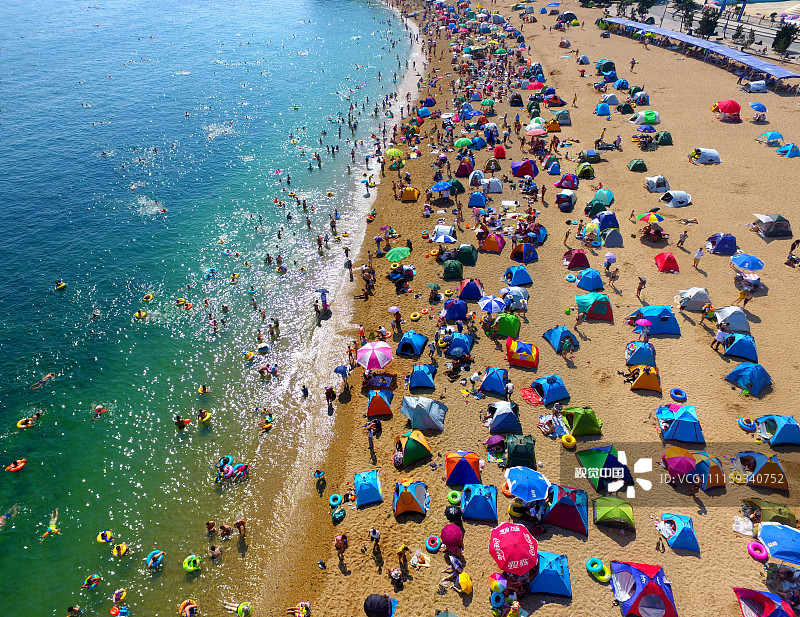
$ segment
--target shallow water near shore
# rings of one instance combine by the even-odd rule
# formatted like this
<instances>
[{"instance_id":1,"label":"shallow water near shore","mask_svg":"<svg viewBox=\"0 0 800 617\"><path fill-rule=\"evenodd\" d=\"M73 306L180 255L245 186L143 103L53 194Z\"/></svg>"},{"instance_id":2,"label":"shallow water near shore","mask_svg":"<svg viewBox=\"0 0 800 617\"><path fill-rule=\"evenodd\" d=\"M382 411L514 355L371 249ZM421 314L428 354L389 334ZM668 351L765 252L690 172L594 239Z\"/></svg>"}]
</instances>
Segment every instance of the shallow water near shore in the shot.
<instances>
[{"instance_id":1,"label":"shallow water near shore","mask_svg":"<svg viewBox=\"0 0 800 617\"><path fill-rule=\"evenodd\" d=\"M364 166L363 148L357 146L353 173L348 176L352 133L334 120L352 104L366 102L355 137L366 140L378 123L369 113L375 101L395 88L392 77L411 49L403 27L384 6L364 2L195 4L145 3L135 9L115 1L94 8L76 3L6 4L6 26L0 38L4 59L0 84L0 175L7 258L0 266L0 387L2 460L28 459L23 472L6 474L0 488L0 509L20 508L0 534L7 558L0 566L0 591L8 614L57 614L77 603L89 614L106 614L114 588L127 588L131 614L168 615L188 596L207 604L238 599L230 579L249 544L235 540L224 542L221 565L204 560L201 573L186 574L180 564L188 554L207 554L206 519L229 522L252 512L255 484L274 494L285 481L300 444L325 435L309 434L309 417L320 413L317 395L303 403L298 385L317 383L311 345L314 289L336 289L342 276L343 251L354 235L318 254L315 237L329 231L329 213L339 210L338 232L355 233L363 215L354 204ZM215 485L213 464L224 454L253 464L251 484ZM132 550L120 560L94 538L107 527ZM271 434L260 437L258 407L269 407L278 417ZM148 573L143 558L156 547L167 552L163 569ZM282 276L263 260L266 252L283 255L290 270ZM248 363L242 354L255 350L259 327L271 349ZM289 190L313 206L310 231ZM262 381L256 370L261 363L278 364L278 377ZM40 540L56 507L61 534ZM14 423L40 410L44 413L35 426L21 431ZM84 578L95 572L104 578L95 590L79 592ZM266 327L273 316L280 319L280 337L270 342ZM195 419L198 407L213 413L211 424L199 427ZM193 421L182 433L172 426L175 413ZM30 388L51 371L58 375L35 390ZM313 152L320 152L322 167L308 167ZM179 296L194 304L192 311L174 304ZM266 320L250 305L250 288ZM200 383L212 386L210 395L197 394ZM325 144L341 146L336 157L326 151ZM108 409L95 421L93 409L99 405ZM67 282L64 290L53 290L57 278ZM207 281L202 277L210 267L219 272ZM256 520L249 533L270 523ZM214 333L207 314L219 322Z\"/></svg>"}]
</instances>

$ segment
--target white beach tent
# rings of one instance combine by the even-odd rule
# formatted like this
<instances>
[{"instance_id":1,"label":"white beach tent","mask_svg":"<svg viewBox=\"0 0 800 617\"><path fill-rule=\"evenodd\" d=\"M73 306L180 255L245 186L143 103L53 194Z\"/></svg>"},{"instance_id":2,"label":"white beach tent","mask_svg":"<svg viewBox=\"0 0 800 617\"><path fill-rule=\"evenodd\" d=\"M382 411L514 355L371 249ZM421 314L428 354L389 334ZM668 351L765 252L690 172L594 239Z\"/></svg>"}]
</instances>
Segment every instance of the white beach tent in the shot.
<instances>
[{"instance_id":1,"label":"white beach tent","mask_svg":"<svg viewBox=\"0 0 800 617\"><path fill-rule=\"evenodd\" d=\"M652 125L661 123L659 112L652 110L645 110L637 112L629 118L628 122L638 125L648 124Z\"/></svg>"},{"instance_id":2,"label":"white beach tent","mask_svg":"<svg viewBox=\"0 0 800 617\"><path fill-rule=\"evenodd\" d=\"M728 306L715 310L715 316L718 324L728 324L729 331L750 334L750 326L743 309L737 306Z\"/></svg>"},{"instance_id":3,"label":"white beach tent","mask_svg":"<svg viewBox=\"0 0 800 617\"><path fill-rule=\"evenodd\" d=\"M696 164L720 164L721 160L719 154L716 150L703 148L695 148L690 155L690 161Z\"/></svg>"},{"instance_id":4,"label":"white beach tent","mask_svg":"<svg viewBox=\"0 0 800 617\"><path fill-rule=\"evenodd\" d=\"M577 63L580 65L587 65L590 63L589 59L587 55L582 55L577 58Z\"/></svg>"},{"instance_id":5,"label":"white beach tent","mask_svg":"<svg viewBox=\"0 0 800 617\"><path fill-rule=\"evenodd\" d=\"M683 191L666 191L659 201L666 203L665 204L670 207L681 207L688 206L691 202L691 195Z\"/></svg>"},{"instance_id":6,"label":"white beach tent","mask_svg":"<svg viewBox=\"0 0 800 617\"><path fill-rule=\"evenodd\" d=\"M444 236L449 236L453 238L457 237L455 228L454 226L440 225L435 225L434 230L433 237Z\"/></svg>"},{"instance_id":7,"label":"white beach tent","mask_svg":"<svg viewBox=\"0 0 800 617\"><path fill-rule=\"evenodd\" d=\"M469 186L480 186L485 176L484 172L481 170L473 170L470 174L468 178L468 182Z\"/></svg>"},{"instance_id":8,"label":"white beach tent","mask_svg":"<svg viewBox=\"0 0 800 617\"><path fill-rule=\"evenodd\" d=\"M682 290L679 290L674 298L675 303L679 306L682 306L684 310L695 311L700 311L704 305L710 301L710 297L706 288L694 287Z\"/></svg>"},{"instance_id":9,"label":"white beach tent","mask_svg":"<svg viewBox=\"0 0 800 617\"><path fill-rule=\"evenodd\" d=\"M618 105L619 103L618 97L614 93L609 93L602 96L602 102L603 102L609 105Z\"/></svg>"},{"instance_id":10,"label":"white beach tent","mask_svg":"<svg viewBox=\"0 0 800 617\"><path fill-rule=\"evenodd\" d=\"M756 81L750 82L745 84L742 88L745 92L756 93L767 93L766 82L762 80L760 81Z\"/></svg>"},{"instance_id":11,"label":"white beach tent","mask_svg":"<svg viewBox=\"0 0 800 617\"><path fill-rule=\"evenodd\" d=\"M502 181L497 178L490 178L482 181L482 184L487 185L487 193L503 193L503 188Z\"/></svg>"},{"instance_id":12,"label":"white beach tent","mask_svg":"<svg viewBox=\"0 0 800 617\"><path fill-rule=\"evenodd\" d=\"M659 175L645 178L645 186L650 193L664 193L669 191L670 187L666 177Z\"/></svg>"}]
</instances>

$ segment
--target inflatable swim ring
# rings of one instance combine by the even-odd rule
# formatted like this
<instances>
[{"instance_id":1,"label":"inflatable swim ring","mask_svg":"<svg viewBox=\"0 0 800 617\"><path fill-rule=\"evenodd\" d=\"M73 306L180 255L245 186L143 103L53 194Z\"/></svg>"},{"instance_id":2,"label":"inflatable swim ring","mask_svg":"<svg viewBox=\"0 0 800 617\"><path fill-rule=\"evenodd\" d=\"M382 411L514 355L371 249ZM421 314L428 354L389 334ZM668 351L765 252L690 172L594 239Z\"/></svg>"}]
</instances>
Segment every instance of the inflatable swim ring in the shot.
<instances>
[{"instance_id":1,"label":"inflatable swim ring","mask_svg":"<svg viewBox=\"0 0 800 617\"><path fill-rule=\"evenodd\" d=\"M429 309L427 308L422 309L422 315L427 315L429 313Z\"/></svg>"},{"instance_id":2,"label":"inflatable swim ring","mask_svg":"<svg viewBox=\"0 0 800 617\"><path fill-rule=\"evenodd\" d=\"M232 254L234 252L230 249L224 249L223 252L224 255L228 256Z\"/></svg>"},{"instance_id":3,"label":"inflatable swim ring","mask_svg":"<svg viewBox=\"0 0 800 617\"><path fill-rule=\"evenodd\" d=\"M134 315L135 318L139 319L143 319L147 317L147 313L146 311L140 310L141 311L137 311Z\"/></svg>"},{"instance_id":4,"label":"inflatable swim ring","mask_svg":"<svg viewBox=\"0 0 800 617\"><path fill-rule=\"evenodd\" d=\"M89 589L94 589L99 583L103 579L97 574L94 574L87 576L82 587Z\"/></svg>"},{"instance_id":5,"label":"inflatable swim ring","mask_svg":"<svg viewBox=\"0 0 800 617\"><path fill-rule=\"evenodd\" d=\"M62 282L55 285L55 289L57 290L61 290L65 288L66 287L66 283Z\"/></svg>"},{"instance_id":6,"label":"inflatable swim ring","mask_svg":"<svg viewBox=\"0 0 800 617\"><path fill-rule=\"evenodd\" d=\"M599 241L595 240L592 243L592 247L597 248L601 246L601 244Z\"/></svg>"},{"instance_id":7,"label":"inflatable swim ring","mask_svg":"<svg viewBox=\"0 0 800 617\"><path fill-rule=\"evenodd\" d=\"M576 280L576 276L572 274L568 274L566 277L566 281L569 282L575 282Z\"/></svg>"},{"instance_id":8,"label":"inflatable swim ring","mask_svg":"<svg viewBox=\"0 0 800 617\"><path fill-rule=\"evenodd\" d=\"M256 293L257 291L258 290L254 287L247 289L247 293L252 295Z\"/></svg>"},{"instance_id":9,"label":"inflatable swim ring","mask_svg":"<svg viewBox=\"0 0 800 617\"><path fill-rule=\"evenodd\" d=\"M253 360L255 354L251 351L248 351L243 354L245 361L249 361Z\"/></svg>"},{"instance_id":10,"label":"inflatable swim ring","mask_svg":"<svg viewBox=\"0 0 800 617\"><path fill-rule=\"evenodd\" d=\"M18 459L6 467L6 471L16 472L21 471L24 467L26 463L26 459Z\"/></svg>"},{"instance_id":11,"label":"inflatable swim ring","mask_svg":"<svg viewBox=\"0 0 800 617\"><path fill-rule=\"evenodd\" d=\"M127 590L123 588L114 591L112 598L112 602L118 603L123 601L127 595Z\"/></svg>"},{"instance_id":12,"label":"inflatable swim ring","mask_svg":"<svg viewBox=\"0 0 800 617\"><path fill-rule=\"evenodd\" d=\"M498 592L492 592L490 598L490 602L492 606L496 609L502 609L505 605L506 601L505 597L502 593Z\"/></svg>"},{"instance_id":13,"label":"inflatable swim ring","mask_svg":"<svg viewBox=\"0 0 800 617\"><path fill-rule=\"evenodd\" d=\"M681 389L677 388L673 388L670 392L671 397L677 402L684 402L687 400L687 396L686 392Z\"/></svg>"},{"instance_id":14,"label":"inflatable swim ring","mask_svg":"<svg viewBox=\"0 0 800 617\"><path fill-rule=\"evenodd\" d=\"M453 490L448 493L447 499L451 505L459 505L461 502L461 494L459 491Z\"/></svg>"},{"instance_id":15,"label":"inflatable swim ring","mask_svg":"<svg viewBox=\"0 0 800 617\"><path fill-rule=\"evenodd\" d=\"M193 599L186 599L180 604L178 613L183 616L185 614L184 611L187 606L193 605L197 605L197 602Z\"/></svg>"},{"instance_id":16,"label":"inflatable swim ring","mask_svg":"<svg viewBox=\"0 0 800 617\"><path fill-rule=\"evenodd\" d=\"M187 572L193 572L199 570L201 567L201 558L196 555L189 555L183 562L183 569Z\"/></svg>"},{"instance_id":17,"label":"inflatable swim ring","mask_svg":"<svg viewBox=\"0 0 800 617\"><path fill-rule=\"evenodd\" d=\"M508 481L505 481L502 487L502 494L507 497L510 498L514 496L511 493L509 488Z\"/></svg>"},{"instance_id":18,"label":"inflatable swim ring","mask_svg":"<svg viewBox=\"0 0 800 617\"><path fill-rule=\"evenodd\" d=\"M586 561L586 567L588 571L592 574L603 571L604 566L603 562L599 558L593 557Z\"/></svg>"},{"instance_id":19,"label":"inflatable swim ring","mask_svg":"<svg viewBox=\"0 0 800 617\"><path fill-rule=\"evenodd\" d=\"M128 545L124 543L119 544L115 545L112 551L113 556L119 557L123 556L127 553L128 549Z\"/></svg>"},{"instance_id":20,"label":"inflatable swim ring","mask_svg":"<svg viewBox=\"0 0 800 617\"><path fill-rule=\"evenodd\" d=\"M219 467L223 467L232 465L233 461L233 460L232 456L228 455L224 455L219 459L218 464Z\"/></svg>"},{"instance_id":21,"label":"inflatable swim ring","mask_svg":"<svg viewBox=\"0 0 800 617\"><path fill-rule=\"evenodd\" d=\"M241 463L234 466L231 471L231 476L235 479L246 478L248 473L249 465Z\"/></svg>"},{"instance_id":22,"label":"inflatable swim ring","mask_svg":"<svg viewBox=\"0 0 800 617\"><path fill-rule=\"evenodd\" d=\"M444 291L444 295L448 297L452 296L454 292L450 289L448 289Z\"/></svg>"},{"instance_id":23,"label":"inflatable swim ring","mask_svg":"<svg viewBox=\"0 0 800 617\"><path fill-rule=\"evenodd\" d=\"M594 576L598 582L604 583L608 583L611 577L611 571L608 565L603 565L602 571L593 573Z\"/></svg>"},{"instance_id":24,"label":"inflatable swim ring","mask_svg":"<svg viewBox=\"0 0 800 617\"><path fill-rule=\"evenodd\" d=\"M421 233L422 238L428 238L429 234L429 231L427 230L423 230Z\"/></svg>"},{"instance_id":25,"label":"inflatable swim ring","mask_svg":"<svg viewBox=\"0 0 800 617\"><path fill-rule=\"evenodd\" d=\"M445 348L449 345L448 344L444 339L440 339L437 344L438 347L441 348Z\"/></svg>"},{"instance_id":26,"label":"inflatable swim ring","mask_svg":"<svg viewBox=\"0 0 800 617\"><path fill-rule=\"evenodd\" d=\"M268 352L269 350L269 345L266 343L261 343L257 346L257 350L259 354L264 354Z\"/></svg>"},{"instance_id":27,"label":"inflatable swim ring","mask_svg":"<svg viewBox=\"0 0 800 617\"><path fill-rule=\"evenodd\" d=\"M436 535L432 535L427 538L426 543L426 548L430 553L434 553L438 552L438 551L441 546L442 542L440 538Z\"/></svg>"},{"instance_id":28,"label":"inflatable swim ring","mask_svg":"<svg viewBox=\"0 0 800 617\"><path fill-rule=\"evenodd\" d=\"M759 561L764 561L769 558L769 554L765 546L760 542L753 541L748 544L747 549L750 556Z\"/></svg>"},{"instance_id":29,"label":"inflatable swim ring","mask_svg":"<svg viewBox=\"0 0 800 617\"><path fill-rule=\"evenodd\" d=\"M199 386L198 389L198 393L203 394L207 394L211 392L211 388L210 387L206 387L205 391L203 388L203 386Z\"/></svg>"},{"instance_id":30,"label":"inflatable swim ring","mask_svg":"<svg viewBox=\"0 0 800 617\"><path fill-rule=\"evenodd\" d=\"M113 606L112 606L109 612L112 617L117 617L120 613L120 611L119 607Z\"/></svg>"},{"instance_id":31,"label":"inflatable swim ring","mask_svg":"<svg viewBox=\"0 0 800 617\"><path fill-rule=\"evenodd\" d=\"M286 266L279 266L281 267L277 267L275 270L276 273L283 274L287 272L287 270Z\"/></svg>"},{"instance_id":32,"label":"inflatable swim ring","mask_svg":"<svg viewBox=\"0 0 800 617\"><path fill-rule=\"evenodd\" d=\"M570 434L566 434L561 437L561 441L563 446L568 449L573 449L576 445L576 440L574 436Z\"/></svg>"},{"instance_id":33,"label":"inflatable swim ring","mask_svg":"<svg viewBox=\"0 0 800 617\"><path fill-rule=\"evenodd\" d=\"M525 513L525 508L520 504L515 502L510 504L509 505L507 510L508 514L514 518L521 518Z\"/></svg>"},{"instance_id":34,"label":"inflatable swim ring","mask_svg":"<svg viewBox=\"0 0 800 617\"><path fill-rule=\"evenodd\" d=\"M102 531L97 535L96 540L99 543L109 543L113 541L113 533L111 529L107 529Z\"/></svg>"},{"instance_id":35,"label":"inflatable swim ring","mask_svg":"<svg viewBox=\"0 0 800 617\"><path fill-rule=\"evenodd\" d=\"M400 266L400 264L396 262L390 265L391 270L395 270L399 268Z\"/></svg>"},{"instance_id":36,"label":"inflatable swim ring","mask_svg":"<svg viewBox=\"0 0 800 617\"><path fill-rule=\"evenodd\" d=\"M148 302L150 302L152 299L153 301L153 294L148 293L143 297L143 301Z\"/></svg>"},{"instance_id":37,"label":"inflatable swim ring","mask_svg":"<svg viewBox=\"0 0 800 617\"><path fill-rule=\"evenodd\" d=\"M198 418L198 422L202 424L206 424L211 421L212 415L209 411L205 411L203 415L199 417Z\"/></svg>"},{"instance_id":38,"label":"inflatable swim ring","mask_svg":"<svg viewBox=\"0 0 800 617\"><path fill-rule=\"evenodd\" d=\"M417 321L421 318L421 314L419 312L415 312L410 315L410 320L413 321Z\"/></svg>"},{"instance_id":39,"label":"inflatable swim ring","mask_svg":"<svg viewBox=\"0 0 800 617\"><path fill-rule=\"evenodd\" d=\"M243 602L237 606L236 613L238 617L249 617L252 612L252 606L250 602Z\"/></svg>"},{"instance_id":40,"label":"inflatable swim ring","mask_svg":"<svg viewBox=\"0 0 800 617\"><path fill-rule=\"evenodd\" d=\"M342 503L343 499L341 495L339 494L332 494L329 499L329 505L334 508L340 506Z\"/></svg>"},{"instance_id":41,"label":"inflatable swim ring","mask_svg":"<svg viewBox=\"0 0 800 617\"><path fill-rule=\"evenodd\" d=\"M157 568L162 563L164 556L162 553L153 563L152 565L147 567L153 568ZM148 565L155 554L160 552L158 549L152 551L146 556L145 560Z\"/></svg>"},{"instance_id":42,"label":"inflatable swim ring","mask_svg":"<svg viewBox=\"0 0 800 617\"><path fill-rule=\"evenodd\" d=\"M175 305L177 306L181 306L185 304L186 302L187 301L183 298L177 298L175 301Z\"/></svg>"},{"instance_id":43,"label":"inflatable swim ring","mask_svg":"<svg viewBox=\"0 0 800 617\"><path fill-rule=\"evenodd\" d=\"M22 429L28 428L28 427L32 426L34 422L34 418L30 417L26 418L24 418L19 420L16 424L17 428Z\"/></svg>"},{"instance_id":44,"label":"inflatable swim ring","mask_svg":"<svg viewBox=\"0 0 800 617\"><path fill-rule=\"evenodd\" d=\"M186 303L184 306L187 311L190 310L192 310L193 306L193 303L189 302L190 303Z\"/></svg>"},{"instance_id":45,"label":"inflatable swim ring","mask_svg":"<svg viewBox=\"0 0 800 617\"><path fill-rule=\"evenodd\" d=\"M432 249L430 252L430 253L432 256L436 256L439 254L439 250L437 249Z\"/></svg>"},{"instance_id":46,"label":"inflatable swim ring","mask_svg":"<svg viewBox=\"0 0 800 617\"><path fill-rule=\"evenodd\" d=\"M743 417L738 420L738 425L744 430L750 432L755 430L757 425L755 421L748 417Z\"/></svg>"}]
</instances>

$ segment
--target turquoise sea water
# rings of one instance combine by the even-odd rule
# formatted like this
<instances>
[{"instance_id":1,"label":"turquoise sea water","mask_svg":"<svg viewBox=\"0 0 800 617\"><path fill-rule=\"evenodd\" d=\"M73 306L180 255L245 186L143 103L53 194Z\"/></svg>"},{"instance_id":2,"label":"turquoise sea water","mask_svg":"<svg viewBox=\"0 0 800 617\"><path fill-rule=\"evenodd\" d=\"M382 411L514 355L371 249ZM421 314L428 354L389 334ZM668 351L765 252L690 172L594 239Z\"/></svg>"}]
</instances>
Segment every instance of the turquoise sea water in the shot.
<instances>
[{"instance_id":1,"label":"turquoise sea water","mask_svg":"<svg viewBox=\"0 0 800 617\"><path fill-rule=\"evenodd\" d=\"M283 482L311 412L299 395L299 384L313 377L292 371L296 356L305 352L313 325L314 288L334 288L342 275L343 253L335 242L319 256L315 237L326 232L332 209L340 211L339 231L355 231L362 217L350 199L364 166L363 148L357 147L356 170L348 176L351 131L328 120L354 103L366 103L355 137L366 140L378 122L368 114L377 99L394 90L392 75L408 57L410 45L404 28L385 7L364 1L124 2L113 0L97 7L75 2L4 2L0 47L0 217L6 257L0 265L0 463L28 459L22 473L0 472L0 510L20 509L0 533L0 595L5 615L60 615L68 605L79 603L87 614L109 614L113 589L126 588L131 615L171 615L186 596L216 603L224 595L233 559L189 577L179 565L187 554L206 554L205 520L232 521L248 512L249 485L217 486L211 466L223 453L254 464L252 482ZM252 286L267 318L280 318L281 335L264 358L247 363L242 353L255 349L257 329L268 330L246 290ZM108 527L133 553L119 560L94 537ZM298 195L317 207L308 231L304 215L283 190L287 173ZM280 419L270 435L260 438L254 408L268 405ZM144 568L144 556L155 547L168 553L164 568L153 574ZM285 276L263 263L265 253L282 254L291 268ZM255 369L263 362L278 363L279 377L264 382ZM40 539L57 507L61 535ZM193 417L200 406L214 413L211 426L199 427ZM92 572L104 577L96 590L80 592L80 584ZM14 423L41 410L43 415L34 427L19 431ZM187 431L178 432L171 421L175 413L194 419ZM313 151L321 154L322 169L306 169ZM59 375L36 390L30 387L51 371ZM173 304L178 296L195 304L190 312ZM209 396L196 393L201 382L214 388ZM96 422L92 410L99 404L108 409ZM215 279L202 280L207 268L219 269ZM335 158L326 152L325 144L341 146ZM287 211L273 204L274 197L287 200ZM217 334L210 327L209 312L219 321ZM132 317L141 308L149 313L143 321ZM57 278L66 281L66 289L54 291ZM237 285L228 283L233 272L241 274Z\"/></svg>"}]
</instances>

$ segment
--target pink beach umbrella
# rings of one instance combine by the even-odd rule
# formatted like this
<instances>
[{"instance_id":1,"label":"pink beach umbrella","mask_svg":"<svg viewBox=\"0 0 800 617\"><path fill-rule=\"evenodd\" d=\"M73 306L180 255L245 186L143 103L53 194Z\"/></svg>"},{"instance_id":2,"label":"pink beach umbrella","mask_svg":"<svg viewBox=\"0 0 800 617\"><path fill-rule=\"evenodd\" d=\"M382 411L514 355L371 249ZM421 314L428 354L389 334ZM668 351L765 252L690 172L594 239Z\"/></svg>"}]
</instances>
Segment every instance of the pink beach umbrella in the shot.
<instances>
[{"instance_id":1,"label":"pink beach umbrella","mask_svg":"<svg viewBox=\"0 0 800 617\"><path fill-rule=\"evenodd\" d=\"M442 542L449 548L459 546L463 540L463 533L457 525L450 523L452 524L445 525L441 533Z\"/></svg>"},{"instance_id":2,"label":"pink beach umbrella","mask_svg":"<svg viewBox=\"0 0 800 617\"><path fill-rule=\"evenodd\" d=\"M635 321L635 324L641 326L650 326L653 324L648 320L643 318Z\"/></svg>"},{"instance_id":3,"label":"pink beach umbrella","mask_svg":"<svg viewBox=\"0 0 800 617\"><path fill-rule=\"evenodd\" d=\"M538 562L538 543L524 526L512 523L506 522L493 529L490 536L489 553L502 570L513 574L522 575L535 568Z\"/></svg>"},{"instance_id":4,"label":"pink beach umbrella","mask_svg":"<svg viewBox=\"0 0 800 617\"><path fill-rule=\"evenodd\" d=\"M379 341L368 343L357 351L357 362L367 370L376 370L385 367L393 358L393 352L391 346L384 342Z\"/></svg>"},{"instance_id":5,"label":"pink beach umbrella","mask_svg":"<svg viewBox=\"0 0 800 617\"><path fill-rule=\"evenodd\" d=\"M539 128L538 128L527 131L527 135L533 137L543 136L547 134L547 130Z\"/></svg>"}]
</instances>

